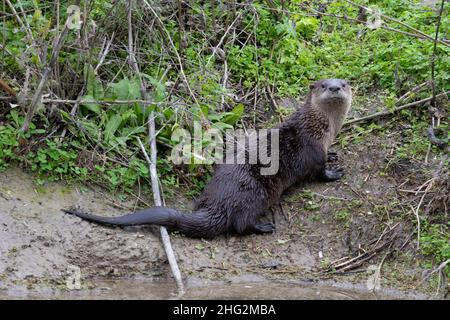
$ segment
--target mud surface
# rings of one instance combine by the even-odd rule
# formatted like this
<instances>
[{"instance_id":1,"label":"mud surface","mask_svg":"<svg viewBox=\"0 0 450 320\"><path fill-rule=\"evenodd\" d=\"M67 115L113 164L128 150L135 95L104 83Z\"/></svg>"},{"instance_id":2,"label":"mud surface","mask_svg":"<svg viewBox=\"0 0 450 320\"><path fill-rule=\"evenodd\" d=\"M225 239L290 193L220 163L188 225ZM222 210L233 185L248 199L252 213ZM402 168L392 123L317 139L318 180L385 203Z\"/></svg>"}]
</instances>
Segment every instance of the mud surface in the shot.
<instances>
[{"instance_id":1,"label":"mud surface","mask_svg":"<svg viewBox=\"0 0 450 320\"><path fill-rule=\"evenodd\" d=\"M187 238L178 234L171 234L172 244L187 287L185 298L199 299L203 298L334 299L435 298L436 285L423 279L423 261L414 243L415 217L410 213L409 200L399 189L412 189L430 177L419 177L413 165L389 165L395 148L402 140L402 127L398 124L393 132L342 132L340 142L331 148L338 153L338 161L332 164L342 166L347 173L341 181L330 183L316 183L291 189L283 198L282 209L275 210L276 233L270 235L224 236L209 241ZM146 204L129 195L126 201L119 195L113 195L100 188L49 182L44 186L37 186L32 175L14 167L0 173L0 298L32 298L83 299L88 298L161 299L174 298L175 287L161 242L158 227L109 228L92 224L63 213L59 209L76 206L89 212L101 215L122 215ZM362 255L378 243L386 241L384 236L390 229L394 235L379 251L339 274L327 272L327 266L336 261L345 261ZM192 204L183 195L185 191L174 190L166 204L188 212ZM372 112L379 103L365 99L355 102L360 105L352 114ZM69 290L75 276L77 280L80 274L80 290ZM140 198L148 202L152 195L142 194Z\"/></svg>"},{"instance_id":2,"label":"mud surface","mask_svg":"<svg viewBox=\"0 0 450 320\"><path fill-rule=\"evenodd\" d=\"M354 147L352 152L342 150L340 156L347 159L345 166L348 173L345 179L338 183L308 185L306 193L300 189L292 189L283 201L283 213L275 214L277 230L273 235L240 237L226 236L209 241L190 239L176 234L172 235L172 244L188 287L186 298L198 299L207 298L226 299L230 298L364 299L401 298L428 298L426 285L421 284L421 270L413 257L396 256L383 262L380 286L374 292L367 289L367 281L371 275L369 265L379 265L381 257L377 256L368 261L357 270L344 276L336 276L321 272L321 267L326 263L352 254L368 241L378 237L381 231L377 222L381 217L370 211L377 199L388 199L395 181L376 175L378 163L377 150L364 147L365 152ZM0 174L0 298L106 298L137 298L150 299L173 298L174 286L156 227L105 228L62 213L59 209L77 205L88 211L106 215L122 214L136 207L136 202L132 200L121 202L103 190L52 183L38 188L33 182L33 178L18 168L11 168ZM81 290L69 290L67 284L78 267L81 273ZM344 220L336 217L336 210L346 208L352 212ZM176 195L177 202L170 205L180 208L189 206L189 202ZM348 207L352 200L357 200L355 206Z\"/></svg>"}]
</instances>

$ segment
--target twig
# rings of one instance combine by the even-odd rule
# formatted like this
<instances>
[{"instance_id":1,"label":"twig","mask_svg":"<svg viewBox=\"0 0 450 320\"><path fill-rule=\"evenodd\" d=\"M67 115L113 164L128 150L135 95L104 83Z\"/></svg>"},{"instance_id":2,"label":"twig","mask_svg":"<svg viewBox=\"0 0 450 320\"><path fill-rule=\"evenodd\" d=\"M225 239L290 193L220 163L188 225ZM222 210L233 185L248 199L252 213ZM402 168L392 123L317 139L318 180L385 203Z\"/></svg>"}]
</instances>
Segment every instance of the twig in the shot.
<instances>
[{"instance_id":1,"label":"twig","mask_svg":"<svg viewBox=\"0 0 450 320\"><path fill-rule=\"evenodd\" d=\"M284 121L282 116L280 112L279 111L279 106L275 99L273 94L271 90L269 85L268 84L265 88L265 90L271 102L275 112L278 114L278 117L281 123L282 122Z\"/></svg>"},{"instance_id":2,"label":"twig","mask_svg":"<svg viewBox=\"0 0 450 320\"><path fill-rule=\"evenodd\" d=\"M224 62L224 73L222 83L222 89L223 91L221 95L221 101L220 110L224 111L225 97L227 88L228 76L228 66L226 56L223 62Z\"/></svg>"},{"instance_id":3,"label":"twig","mask_svg":"<svg viewBox=\"0 0 450 320\"><path fill-rule=\"evenodd\" d=\"M407 99L412 93L416 93L417 92L421 89L428 85L430 82L429 80L414 87L397 99L396 104L398 104L403 101Z\"/></svg>"},{"instance_id":4,"label":"twig","mask_svg":"<svg viewBox=\"0 0 450 320\"><path fill-rule=\"evenodd\" d=\"M386 258L391 252L390 249L384 256L381 261L377 268L374 275L373 282L374 285L372 290L374 293L377 289L377 283L379 283L381 278L381 273L382 267Z\"/></svg>"},{"instance_id":5,"label":"twig","mask_svg":"<svg viewBox=\"0 0 450 320\"><path fill-rule=\"evenodd\" d=\"M107 41L105 37L104 44L102 47L102 49L99 56L99 61L97 65L94 70L96 73L100 67L103 63L110 50L111 45L115 35L115 33L113 32L110 39L108 40ZM106 41L106 45L105 43Z\"/></svg>"},{"instance_id":6,"label":"twig","mask_svg":"<svg viewBox=\"0 0 450 320\"><path fill-rule=\"evenodd\" d=\"M393 114L401 110L415 106L432 100L433 98L434 97L429 97L424 99L407 104L397 107L393 110L389 111L384 111L375 113L361 118L349 120L344 123L345 126L356 123L362 122L373 119ZM436 98L442 96L450 94L450 89L449 91L436 95Z\"/></svg>"},{"instance_id":7,"label":"twig","mask_svg":"<svg viewBox=\"0 0 450 320\"><path fill-rule=\"evenodd\" d=\"M83 100L79 101L77 98L77 100L63 99L42 99L41 102L45 104L45 103L66 104L78 104L76 103L88 104L112 105L133 104L135 103L140 104L157 104L159 103L155 103L152 99L147 100L143 99L125 100Z\"/></svg>"},{"instance_id":8,"label":"twig","mask_svg":"<svg viewBox=\"0 0 450 320\"><path fill-rule=\"evenodd\" d=\"M344 273L344 272L355 268L359 266L366 261L369 260L382 250L390 243L394 240L396 236L395 234L391 236L387 240L380 244L379 243L386 235L392 233L400 223L398 223L388 230L385 230L377 240L372 241L369 245L373 245L373 249L365 251L355 257L349 259L343 262L341 262L343 259L339 259L330 264L326 272L335 273ZM342 263L336 265L337 261Z\"/></svg>"},{"instance_id":9,"label":"twig","mask_svg":"<svg viewBox=\"0 0 450 320\"><path fill-rule=\"evenodd\" d=\"M24 21L28 31L32 38L31 28L26 18L26 15L23 8L22 2L20 0L16 0L20 8L22 16L23 16L23 21ZM33 40L33 38L30 39Z\"/></svg>"},{"instance_id":10,"label":"twig","mask_svg":"<svg viewBox=\"0 0 450 320\"><path fill-rule=\"evenodd\" d=\"M156 164L157 160L156 133L154 116L154 112L152 111L149 116L148 127L149 125L149 141L151 152L151 159L148 155L142 142L139 137L136 138L147 161L149 168L151 183L155 206L162 206L161 197L159 188ZM168 233L165 227L161 226L160 231L163 244L171 270L177 284L179 297L184 294L184 287L180 271L173 251ZM128 24L129 30L129 54L130 62L136 74L140 76L139 67L136 60L133 46L132 17L133 0L129 0ZM146 86L144 80L140 78L141 90L141 94L144 100L149 100L146 90Z\"/></svg>"},{"instance_id":11,"label":"twig","mask_svg":"<svg viewBox=\"0 0 450 320\"><path fill-rule=\"evenodd\" d=\"M417 249L421 248L420 247L420 229L421 231L420 217L418 213L418 208L419 210L420 204L416 209L411 205L410 204L411 210L414 214L416 218L417 224Z\"/></svg>"},{"instance_id":12,"label":"twig","mask_svg":"<svg viewBox=\"0 0 450 320\"><path fill-rule=\"evenodd\" d=\"M425 276L422 281L422 283L431 277L434 273L442 271L450 262L450 259L448 259L442 263L436 268Z\"/></svg>"},{"instance_id":13,"label":"twig","mask_svg":"<svg viewBox=\"0 0 450 320\"><path fill-rule=\"evenodd\" d=\"M435 36L434 41L433 52L431 62L431 71L432 83L431 81L432 89L432 95L431 105L436 108L436 95L435 74L435 63L437 56L436 51L437 53L437 44L439 32L444 5L445 0L442 0L441 4L437 23Z\"/></svg>"},{"instance_id":14,"label":"twig","mask_svg":"<svg viewBox=\"0 0 450 320\"><path fill-rule=\"evenodd\" d=\"M206 65L208 65L210 61L214 56L222 44L225 38L235 23L237 22L241 15L241 11L236 17L233 22L229 25L223 36L221 38L218 44L214 47L213 52L206 62Z\"/></svg>"}]
</instances>

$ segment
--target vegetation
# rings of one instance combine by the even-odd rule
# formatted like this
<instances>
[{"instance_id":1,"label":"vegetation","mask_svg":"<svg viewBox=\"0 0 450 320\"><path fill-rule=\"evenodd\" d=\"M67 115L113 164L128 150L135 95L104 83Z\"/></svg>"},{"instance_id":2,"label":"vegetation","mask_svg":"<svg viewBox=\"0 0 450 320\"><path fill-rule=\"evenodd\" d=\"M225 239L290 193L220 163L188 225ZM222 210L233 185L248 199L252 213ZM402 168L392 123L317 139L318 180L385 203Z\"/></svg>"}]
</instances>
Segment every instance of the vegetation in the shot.
<instances>
[{"instance_id":1,"label":"vegetation","mask_svg":"<svg viewBox=\"0 0 450 320\"><path fill-rule=\"evenodd\" d=\"M435 87L438 94L450 90L450 43L447 39L450 31L450 4L446 2L440 23L439 42L434 49L437 18L437 11L419 5L419 1L362 0L357 2L374 10L367 12L348 1L270 1L256 0L248 2L183 1L136 1L131 12L131 30L128 23L129 1L54 1L21 0L2 4L5 14L0 21L0 77L17 93L17 98L8 100L6 92L0 101L0 171L14 162L37 173L39 184L51 180L75 180L99 183L113 190L130 191L139 183L148 179L148 168L136 138L147 141L147 126L151 112L156 114L158 153L158 170L163 186L188 186L191 197L197 195L208 179L211 167L194 165L173 166L168 156L176 142L172 140L173 131L180 128L193 131L193 120L200 120L203 126L221 129L258 127L286 116L291 110L280 107L277 102L283 97L303 97L310 82L327 76L351 80L357 97L377 96L377 107L371 110L356 102L355 115L396 108L400 97L416 86L431 80L431 59L435 56ZM430 144L426 131L430 124L430 115L423 111L405 109L394 118L406 126L389 159L390 169L405 161L417 164L430 158L430 151L440 165L440 175L448 174L447 149ZM449 225L444 220L423 218L420 241L422 252L439 262L449 259ZM61 35L74 3L81 8L80 29L75 15L67 34L28 130L22 130L28 107L55 49L55 40ZM341 137L340 146L361 142L364 135L396 130L397 123L386 126L376 123L354 125L351 133ZM141 73L134 72L129 59L129 30L133 35L133 44ZM440 137L447 145L450 138L448 118L440 115ZM430 97L430 83L408 96L409 102ZM151 101L141 102L141 79L146 82ZM350 218L349 209L336 212L336 219L347 224ZM403 23L399 24L382 16L382 27L375 27L378 11ZM431 112L448 112L448 101L444 98ZM423 176L432 175L436 167L416 168ZM443 207L438 207L434 215L449 218ZM195 142L205 147L210 141L206 138ZM310 201L308 211L320 208Z\"/></svg>"}]
</instances>

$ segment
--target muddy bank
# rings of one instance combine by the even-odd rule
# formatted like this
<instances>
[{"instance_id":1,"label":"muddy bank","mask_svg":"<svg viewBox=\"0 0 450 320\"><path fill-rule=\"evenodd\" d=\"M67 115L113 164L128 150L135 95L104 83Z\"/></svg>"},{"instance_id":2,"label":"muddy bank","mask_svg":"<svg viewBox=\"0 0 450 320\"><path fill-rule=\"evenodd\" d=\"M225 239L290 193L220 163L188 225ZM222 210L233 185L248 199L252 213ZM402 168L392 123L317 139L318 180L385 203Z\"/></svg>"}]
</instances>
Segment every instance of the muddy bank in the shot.
<instances>
[{"instance_id":1,"label":"muddy bank","mask_svg":"<svg viewBox=\"0 0 450 320\"><path fill-rule=\"evenodd\" d=\"M429 283L421 283L422 268L414 256L400 256L384 261L380 280L374 294L366 286L375 269L367 267L379 264L381 258L377 255L354 272L339 276L322 273L320 268L328 262L348 255L372 237L378 237L379 232L372 222L374 214L369 212L370 201L366 204L358 202L353 208L348 208L348 202L355 198L355 188L371 198L386 197L391 192L389 179L376 177L367 180L368 167L377 161L369 152L363 160L364 167L354 166L354 171L366 171L365 175L350 172L341 183L310 185L306 194L300 190L292 190L284 199L284 214L276 214L277 231L274 235L238 237L222 237L209 241L189 239L179 235L172 235L172 243L188 287L187 298L305 298L355 299L402 298L426 298L430 288ZM107 215L122 214L137 205L133 199L120 203L121 209L117 208L117 199L103 190L52 183L40 188L33 183L33 178L18 168L10 168L0 176L0 297L24 298L139 298L156 299L173 297L174 288L166 258L159 240L159 233L155 227L106 228L85 222L72 216L65 215L58 209L75 205L92 212ZM68 279L73 276L75 269L80 271L80 290L68 291ZM349 216L344 220L334 214L339 208L351 209ZM171 204L177 207L190 206L188 201L176 197L177 203ZM246 286L256 286L250 295L242 293ZM345 158L360 156L343 151Z\"/></svg>"}]
</instances>

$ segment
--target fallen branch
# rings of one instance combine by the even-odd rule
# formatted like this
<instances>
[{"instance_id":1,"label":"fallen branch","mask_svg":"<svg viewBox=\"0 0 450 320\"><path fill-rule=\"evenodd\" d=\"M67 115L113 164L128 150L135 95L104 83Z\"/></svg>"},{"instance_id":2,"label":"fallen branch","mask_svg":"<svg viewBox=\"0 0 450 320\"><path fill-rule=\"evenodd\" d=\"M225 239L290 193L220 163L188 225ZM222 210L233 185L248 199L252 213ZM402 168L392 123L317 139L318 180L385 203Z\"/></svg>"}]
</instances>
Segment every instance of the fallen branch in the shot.
<instances>
[{"instance_id":1,"label":"fallen branch","mask_svg":"<svg viewBox=\"0 0 450 320\"><path fill-rule=\"evenodd\" d=\"M156 133L154 116L154 112L152 111L149 116L148 127L149 125L149 142L151 153L151 158L149 157L141 140L137 138L142 151L147 161L149 168L151 183L155 206L162 206L162 204L159 187L156 164L157 160ZM169 235L165 227L161 226L160 229L161 237L171 270L177 284L179 297L184 294L184 287L180 271L172 248ZM130 63L136 74L140 76L140 71L136 59L133 45L132 18L133 0L129 0L128 20L129 34L129 55ZM140 81L141 89L141 94L144 100L149 100L148 93L147 95L145 82L141 77Z\"/></svg>"},{"instance_id":2,"label":"fallen branch","mask_svg":"<svg viewBox=\"0 0 450 320\"><path fill-rule=\"evenodd\" d=\"M362 122L373 119L393 114L401 110L415 106L419 105L432 100L433 98L434 97L430 97L410 103L397 107L393 110L383 111L372 114L361 118L349 120L344 123L345 126L356 123ZM436 98L442 96L450 94L450 89L449 91L436 95Z\"/></svg>"},{"instance_id":3,"label":"fallen branch","mask_svg":"<svg viewBox=\"0 0 450 320\"><path fill-rule=\"evenodd\" d=\"M151 148L151 158L154 160L151 160L147 153L143 144L139 137L137 139L143 153L147 161L149 167L152 190L154 198L154 202L155 206L162 206L162 204L159 189L157 173L156 168L156 155L157 157L156 145L154 120L149 122L149 128L150 132L149 137ZM171 270L177 284L179 297L185 293L180 271L171 244L170 237L165 227L161 226L160 229L161 238L168 260ZM153 125L151 124L153 121Z\"/></svg>"},{"instance_id":4,"label":"fallen branch","mask_svg":"<svg viewBox=\"0 0 450 320\"><path fill-rule=\"evenodd\" d=\"M403 101L408 99L413 93L417 93L418 92L423 88L430 84L430 81L425 81L425 82L418 85L414 87L397 99L396 104L398 104Z\"/></svg>"},{"instance_id":5,"label":"fallen branch","mask_svg":"<svg viewBox=\"0 0 450 320\"><path fill-rule=\"evenodd\" d=\"M450 265L450 259L448 259L442 263L435 269L428 274L424 277L424 281L425 281L432 275L437 272L439 272L443 270L449 263Z\"/></svg>"},{"instance_id":6,"label":"fallen branch","mask_svg":"<svg viewBox=\"0 0 450 320\"><path fill-rule=\"evenodd\" d=\"M142 104L158 104L156 103L150 99L146 100L142 99L128 100L100 100L94 101L88 100L90 101L84 100L73 100L67 99L69 100L63 99L42 99L41 103L68 104L79 104L77 103L86 104L96 104L103 105L120 104L118 105L125 104L135 104L133 103Z\"/></svg>"},{"instance_id":7,"label":"fallen branch","mask_svg":"<svg viewBox=\"0 0 450 320\"><path fill-rule=\"evenodd\" d=\"M436 295L438 295L442 280L440 279L444 278L445 280L445 275L444 270L449 263L450 265L450 259L447 259L447 260L443 262L436 268L430 272L425 275L420 283L421 284L428 280L433 274L438 273L439 275L439 283L437 287L437 290ZM417 289L418 285L415 285L417 286L413 289Z\"/></svg>"},{"instance_id":8,"label":"fallen branch","mask_svg":"<svg viewBox=\"0 0 450 320\"><path fill-rule=\"evenodd\" d=\"M341 262L343 259L339 259L331 263L325 272L337 274L341 273L345 273L346 271L354 269L358 267L375 256L384 249L387 245L391 245L396 238L398 236L393 232L399 224L398 223L388 230L382 233L378 240L375 240L367 245L372 245L372 249L368 250L364 250L364 252L354 257ZM389 238L385 241L380 243L380 242L386 235ZM340 262L339 264L336 263Z\"/></svg>"}]
</instances>

